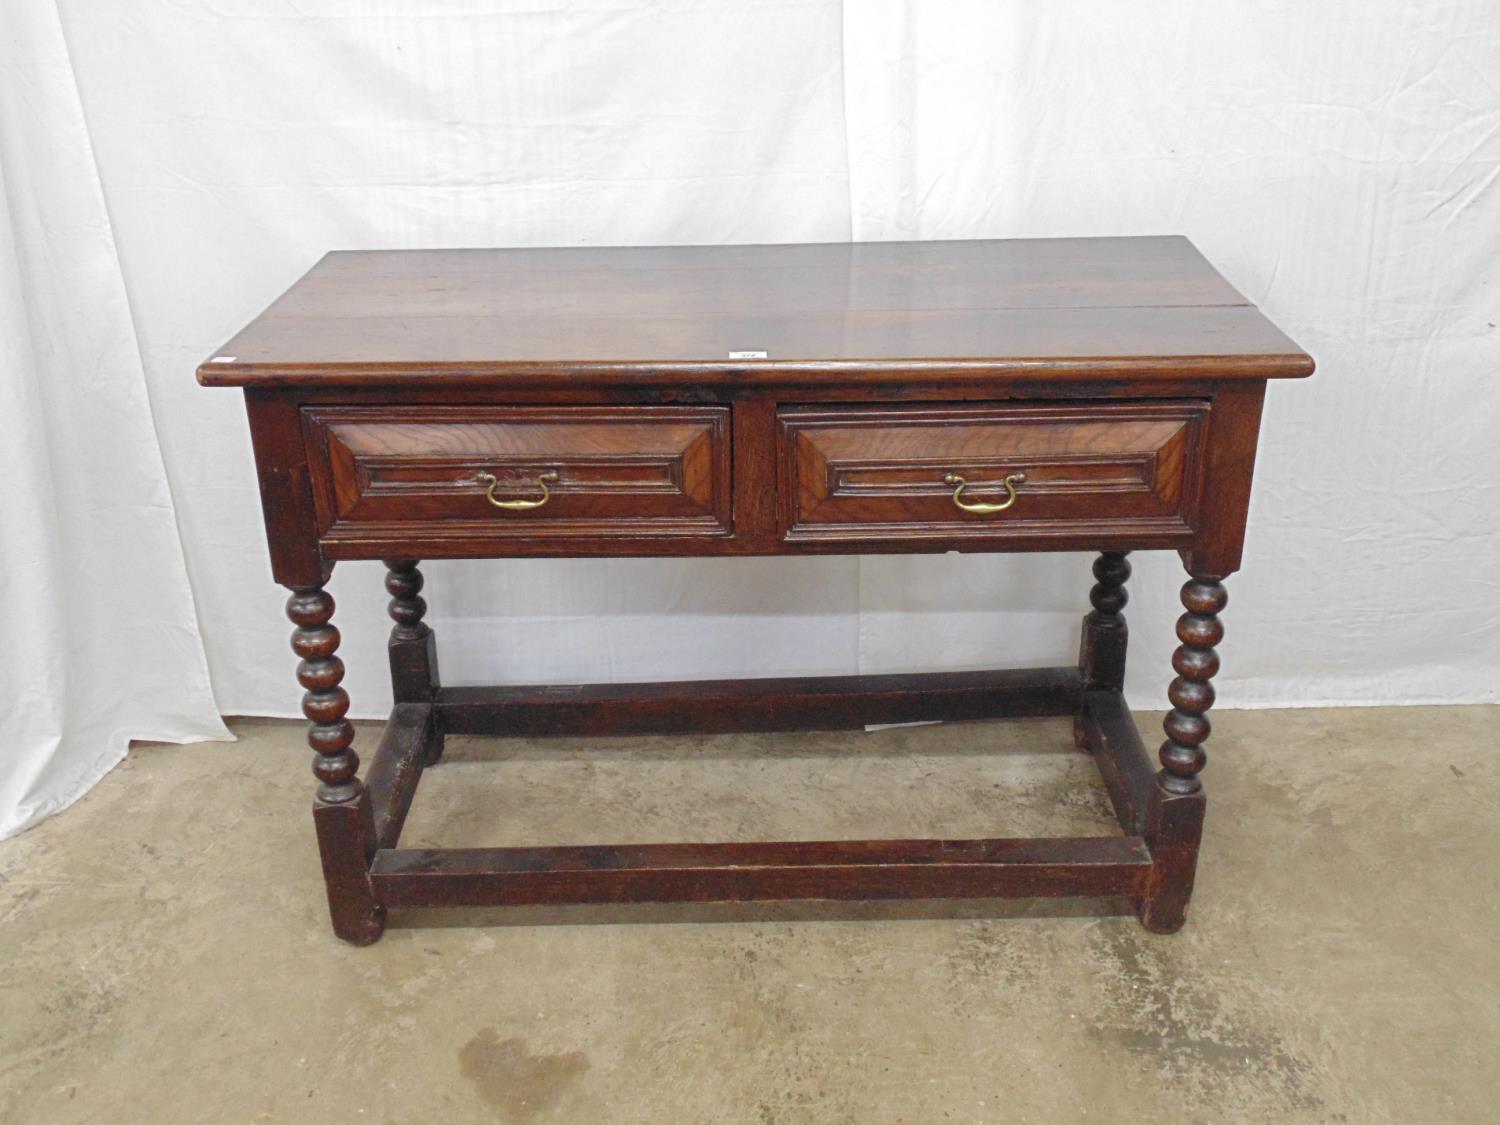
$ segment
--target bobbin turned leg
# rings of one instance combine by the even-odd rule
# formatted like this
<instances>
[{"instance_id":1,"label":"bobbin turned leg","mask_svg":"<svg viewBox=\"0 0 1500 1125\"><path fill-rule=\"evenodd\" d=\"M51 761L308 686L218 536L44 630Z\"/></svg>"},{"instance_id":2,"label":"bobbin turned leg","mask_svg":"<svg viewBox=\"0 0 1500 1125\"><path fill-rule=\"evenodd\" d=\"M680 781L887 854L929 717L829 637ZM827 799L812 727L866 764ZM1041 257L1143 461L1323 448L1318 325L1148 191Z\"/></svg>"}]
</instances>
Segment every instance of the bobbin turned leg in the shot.
<instances>
[{"instance_id":1,"label":"bobbin turned leg","mask_svg":"<svg viewBox=\"0 0 1500 1125\"><path fill-rule=\"evenodd\" d=\"M424 582L417 560L387 559L386 589L391 596L387 611L394 623L388 643L388 652L395 703L432 703L440 686L435 639L432 629L423 621L428 605L420 595ZM441 758L442 736L433 737L424 765L434 764Z\"/></svg>"},{"instance_id":2,"label":"bobbin turned leg","mask_svg":"<svg viewBox=\"0 0 1500 1125\"><path fill-rule=\"evenodd\" d=\"M1159 752L1161 768L1149 801L1144 834L1155 864L1150 891L1139 903L1139 916L1148 930L1173 933L1183 925L1192 891L1206 800L1199 774L1207 760L1202 746L1211 730L1206 714L1216 698L1211 682L1220 665L1215 646L1224 636L1218 614L1227 604L1227 593L1219 579L1195 576L1182 587L1181 598L1187 612L1177 621L1179 644L1172 661L1177 674L1168 691L1173 708L1163 722L1167 737Z\"/></svg>"},{"instance_id":3,"label":"bobbin turned leg","mask_svg":"<svg viewBox=\"0 0 1500 1125\"><path fill-rule=\"evenodd\" d=\"M359 759L351 747L355 731L346 716L350 700L340 684L344 674L343 662L335 655L341 636L331 621L335 601L323 588L314 586L295 589L287 604L287 615L296 626L291 645L301 660L297 669L298 680L306 690L301 706L310 723L307 740L316 753L312 769L319 782L314 804L314 817L333 927L337 936L358 946L374 943L383 933L385 911L372 894L368 871L376 846L370 797L357 777Z\"/></svg>"},{"instance_id":4,"label":"bobbin turned leg","mask_svg":"<svg viewBox=\"0 0 1500 1125\"><path fill-rule=\"evenodd\" d=\"M1093 571L1096 581L1090 592L1091 611L1083 620L1079 659L1079 667L1086 690L1122 690L1128 641L1128 629L1122 611L1128 600L1125 584L1132 573L1127 552L1103 552L1094 562ZM1074 718L1074 743L1081 751L1088 752L1079 718Z\"/></svg>"}]
</instances>

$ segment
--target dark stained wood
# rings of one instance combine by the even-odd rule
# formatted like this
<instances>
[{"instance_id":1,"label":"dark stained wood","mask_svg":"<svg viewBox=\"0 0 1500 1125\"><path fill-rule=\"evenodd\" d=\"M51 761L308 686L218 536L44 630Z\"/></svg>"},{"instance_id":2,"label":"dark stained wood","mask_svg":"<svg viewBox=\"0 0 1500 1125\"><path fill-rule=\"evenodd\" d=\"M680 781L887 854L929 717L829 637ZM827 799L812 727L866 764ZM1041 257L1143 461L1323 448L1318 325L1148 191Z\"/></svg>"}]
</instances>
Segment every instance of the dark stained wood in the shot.
<instances>
[{"instance_id":1,"label":"dark stained wood","mask_svg":"<svg viewBox=\"0 0 1500 1125\"><path fill-rule=\"evenodd\" d=\"M301 431L300 414L296 400L282 394L246 389L245 396L251 438L255 454L267 538L275 581L292 589L318 587L328 582L332 566L319 550L309 462Z\"/></svg>"},{"instance_id":2,"label":"dark stained wood","mask_svg":"<svg viewBox=\"0 0 1500 1125\"><path fill-rule=\"evenodd\" d=\"M395 847L418 785L424 766L435 760L434 746L441 741L431 704L415 703L398 703L393 710L366 772L366 786L373 815L373 836L379 848Z\"/></svg>"},{"instance_id":3,"label":"dark stained wood","mask_svg":"<svg viewBox=\"0 0 1500 1125\"><path fill-rule=\"evenodd\" d=\"M1225 577L1240 566L1266 380L1310 374L1313 362L1222 279L1185 239L1173 237L847 245L332 253L198 371L201 383L244 387L275 579L287 588L319 786L314 817L335 933L359 945L378 939L390 904L1128 894L1149 930L1180 928L1193 885L1204 811L1201 771ZM1099 553L1077 668L580 687L442 688L416 558L745 555L1074 549ZM408 852L393 850L424 768L439 761L445 732L524 735L775 730L1017 715L1072 715L1076 743L1096 761L1126 837L1105 839L726 844ZM1129 638L1123 613L1130 550L1177 549L1189 569L1160 772L1155 774L1121 693ZM326 582L337 559L386 559L394 713L361 785ZM999 500L1003 479L1027 475L1010 509L964 511L944 476L964 476L967 502Z\"/></svg>"},{"instance_id":4,"label":"dark stained wood","mask_svg":"<svg viewBox=\"0 0 1500 1125\"><path fill-rule=\"evenodd\" d=\"M336 652L342 638L331 620L335 605L332 596L318 586L297 589L288 600L285 611L296 626L291 639L292 649L301 658L297 667L297 680L305 690L301 708L309 721L308 742L316 754L312 770L319 781L318 798L326 803L333 804L355 800L362 788L356 775L360 761L352 748L354 728L346 718L350 699L341 685L345 667Z\"/></svg>"},{"instance_id":5,"label":"dark stained wood","mask_svg":"<svg viewBox=\"0 0 1500 1125\"><path fill-rule=\"evenodd\" d=\"M1083 895L1088 896L1139 895L1151 873L1152 858L1138 837L919 840L633 845L435 850L382 850L375 855L371 877L378 896L386 906L481 906L615 902L696 902L813 899L950 898Z\"/></svg>"},{"instance_id":6,"label":"dark stained wood","mask_svg":"<svg viewBox=\"0 0 1500 1125\"><path fill-rule=\"evenodd\" d=\"M305 410L319 524L325 544L382 537L400 543L421 539L424 530L477 540L481 551L494 551L511 539L607 540L620 537L723 536L730 532L730 470L727 407L504 407L388 406L376 407L310 407ZM539 506L514 511L496 505L490 496L503 502L528 502Z\"/></svg>"},{"instance_id":7,"label":"dark stained wood","mask_svg":"<svg viewBox=\"0 0 1500 1125\"><path fill-rule=\"evenodd\" d=\"M1202 747L1212 729L1206 714L1216 698L1211 680L1220 667L1216 646L1223 638L1223 628L1218 616L1227 603L1227 592L1217 579L1195 576L1182 587L1181 596L1186 612L1178 619L1177 634L1181 643L1172 656L1176 677L1167 692L1173 706L1162 723L1167 736L1159 751L1160 767L1147 811L1145 833L1156 864L1149 892L1140 902L1140 917L1147 928L1157 932L1174 932L1184 924L1194 881L1206 801L1199 775L1207 758Z\"/></svg>"},{"instance_id":8,"label":"dark stained wood","mask_svg":"<svg viewBox=\"0 0 1500 1125\"><path fill-rule=\"evenodd\" d=\"M430 559L633 557L735 557L769 555L1032 552L1184 549L1196 534L1179 519L1087 522L1057 521L1009 526L1003 524L914 526L908 535L894 534L889 527L839 528L815 534L775 537L775 526L756 526L736 511L733 534L679 533L675 526L670 534L546 535L540 527L534 534L499 536L480 534L441 521L412 526L406 536L388 524L371 528L349 525L319 540L311 535L312 546L328 561L384 558L397 548Z\"/></svg>"},{"instance_id":9,"label":"dark stained wood","mask_svg":"<svg viewBox=\"0 0 1500 1125\"><path fill-rule=\"evenodd\" d=\"M863 381L943 379L956 364L991 377L1125 376L1259 379L1310 374L1312 361L1219 276L1187 240L1179 237L655 248L350 252L330 254L269 309L198 369L205 385L377 384L432 387L522 376L542 380L753 385L767 379L855 374ZM730 353L758 351L767 358L737 361Z\"/></svg>"},{"instance_id":10,"label":"dark stained wood","mask_svg":"<svg viewBox=\"0 0 1500 1125\"><path fill-rule=\"evenodd\" d=\"M369 865L376 852L375 828L368 792L362 790L356 799L331 805L315 797L313 810L315 827L333 931L338 938L357 946L371 945L383 935L386 916L385 906L375 898L369 875Z\"/></svg>"},{"instance_id":11,"label":"dark stained wood","mask_svg":"<svg viewBox=\"0 0 1500 1125\"><path fill-rule=\"evenodd\" d=\"M1118 692L1123 688L1128 642L1128 627L1122 611L1129 599L1125 584L1132 573L1127 552L1104 552L1092 564L1096 583L1090 591L1091 612L1085 616L1081 636L1079 666L1088 690L1106 689Z\"/></svg>"},{"instance_id":12,"label":"dark stained wood","mask_svg":"<svg viewBox=\"0 0 1500 1125\"><path fill-rule=\"evenodd\" d=\"M733 537L718 544L729 548L726 554L740 552L757 555L777 553L784 549L778 529L779 498L784 488L780 475L779 458L773 454L777 447L777 399L769 396L741 398L733 407Z\"/></svg>"},{"instance_id":13,"label":"dark stained wood","mask_svg":"<svg viewBox=\"0 0 1500 1125\"><path fill-rule=\"evenodd\" d=\"M1189 573L1224 578L1240 568L1258 437L1266 387L1265 382L1225 385L1214 396L1205 450L1202 493L1212 498L1211 517L1201 521L1192 545L1180 551Z\"/></svg>"},{"instance_id":14,"label":"dark stained wood","mask_svg":"<svg viewBox=\"0 0 1500 1125\"><path fill-rule=\"evenodd\" d=\"M439 686L439 674L434 633L424 620L427 606L420 593L425 581L416 560L389 559L384 561L387 567L386 588L391 597L387 611L394 623L388 643L388 652L394 696L397 703L431 702Z\"/></svg>"},{"instance_id":15,"label":"dark stained wood","mask_svg":"<svg viewBox=\"0 0 1500 1125\"><path fill-rule=\"evenodd\" d=\"M357 945L370 944L382 935L385 909L373 898L367 867L377 848L370 797L357 777L359 758L352 748L354 729L345 716L349 706L348 695L340 685L344 672L342 661L335 655L341 637L331 622L335 602L327 592L316 586L297 589L287 603L287 615L296 624L291 645L300 659L296 677L306 690L301 707L310 722L307 739L315 753L313 771L319 782L314 804L314 818L333 928L338 937Z\"/></svg>"},{"instance_id":16,"label":"dark stained wood","mask_svg":"<svg viewBox=\"0 0 1500 1125\"><path fill-rule=\"evenodd\" d=\"M1207 402L1169 402L929 407L899 406L791 409L781 413L785 537L791 541L833 538L859 540L985 538L998 550L1019 539L1090 534L1112 539L1147 534L1188 541L1197 504L1197 467ZM1004 499L1003 479L1012 474L1025 475L1012 506L1001 513L977 513L962 509L947 478L954 473L966 481L966 502Z\"/></svg>"},{"instance_id":17,"label":"dark stained wood","mask_svg":"<svg viewBox=\"0 0 1500 1125\"><path fill-rule=\"evenodd\" d=\"M1194 577L1182 587L1181 598L1187 611L1178 619L1177 634L1181 643L1173 655L1173 666L1177 674L1167 692L1173 707L1163 722L1167 737L1160 750L1162 786L1171 792L1192 793L1200 787L1198 776L1206 761L1202 745L1211 731L1207 712L1216 698L1211 680L1220 667L1216 646L1223 638L1223 627L1218 616L1227 603L1227 592L1217 579Z\"/></svg>"},{"instance_id":18,"label":"dark stained wood","mask_svg":"<svg viewBox=\"0 0 1500 1125\"><path fill-rule=\"evenodd\" d=\"M1123 694L1116 690L1086 690L1082 709L1075 728L1080 747L1094 756L1120 824L1128 834L1143 834L1146 812L1155 783L1155 772Z\"/></svg>"},{"instance_id":19,"label":"dark stained wood","mask_svg":"<svg viewBox=\"0 0 1500 1125\"><path fill-rule=\"evenodd\" d=\"M1081 677L1074 667L998 671L529 687L460 687L440 689L436 703L440 726L446 733L503 733L516 736L589 735L855 729L869 724L1073 714L1081 702Z\"/></svg>"},{"instance_id":20,"label":"dark stained wood","mask_svg":"<svg viewBox=\"0 0 1500 1125\"><path fill-rule=\"evenodd\" d=\"M1145 372L1119 377L1042 378L998 377L957 366L934 370L925 380L869 382L852 372L815 378L797 376L738 385L651 381L648 371L634 382L598 381L576 377L567 381L533 381L517 375L500 382L442 385L440 392L331 382L245 390L258 396L285 397L307 405L388 405L394 402L440 402L447 405L732 405L737 419L740 406L885 402L895 403L1088 401L1093 400L1208 399L1225 386L1238 385L1238 381L1216 379L1205 373L1198 377L1156 378Z\"/></svg>"},{"instance_id":21,"label":"dark stained wood","mask_svg":"<svg viewBox=\"0 0 1500 1125\"><path fill-rule=\"evenodd\" d=\"M325 577L334 560L382 558L398 553L443 558L804 554L964 551L1200 549L1237 564L1248 501L1246 453L1219 454L1217 444L1254 442L1261 385L1189 384L1198 399L1151 399L1172 388L1155 382L1065 384L1073 393L1093 396L1088 402L1016 397L1043 393L1038 384L992 381L983 387L993 402L959 409L1027 417L1041 408L1075 412L1108 405L1127 414L1207 405L1207 420L1191 422L1194 451L1185 464L1175 439L1160 457L1138 451L1122 472L1181 474L1181 482L1117 497L1106 481L1095 481L1093 494L1062 495L1064 516L1086 500L1099 517L1010 520L973 516L908 524L804 524L792 535L783 534L792 497L784 443L776 440L774 417L811 398L842 400L852 405L888 396L903 400L913 388L854 382L741 393L701 388L701 396L725 398L734 440L714 443L713 515L692 514L692 505L671 492L574 496L571 482L555 505L523 513L492 512L485 518L452 518L484 500L465 461L445 464L446 480L417 482L417 495L378 485L385 495L355 501L354 519L340 518L327 428L313 423L299 436L299 419L329 416L410 418L439 411L478 413L500 407L493 390L470 406L422 406L415 390L401 400L351 389L341 393L359 401L338 404L325 388L247 391L259 411L258 458L274 536L273 571L280 582L292 587ZM319 503L270 501L284 481L308 479L311 464ZM639 390L645 404L602 387L589 393L622 409L663 408L661 391ZM555 519L577 502L606 503L613 518ZM567 390L513 392L530 410L540 394L580 403L576 384ZM1160 517L1144 514L1160 495L1182 498L1183 511ZM893 432L910 433L898 424L908 408L915 423L930 406L889 408ZM896 497L896 503L953 505L950 491L924 497ZM966 402L974 391L949 382L931 394ZM357 495L368 472L355 464L341 474ZM1036 486L1044 492L1058 483L1045 466ZM288 410L299 396L313 401L298 416ZM517 496L537 485L516 475ZM1232 422L1213 423L1222 402ZM1028 505L1045 499L1034 490ZM722 467L725 449L733 467ZM686 461L675 477L693 468ZM1059 496L1045 500L1057 510Z\"/></svg>"}]
</instances>

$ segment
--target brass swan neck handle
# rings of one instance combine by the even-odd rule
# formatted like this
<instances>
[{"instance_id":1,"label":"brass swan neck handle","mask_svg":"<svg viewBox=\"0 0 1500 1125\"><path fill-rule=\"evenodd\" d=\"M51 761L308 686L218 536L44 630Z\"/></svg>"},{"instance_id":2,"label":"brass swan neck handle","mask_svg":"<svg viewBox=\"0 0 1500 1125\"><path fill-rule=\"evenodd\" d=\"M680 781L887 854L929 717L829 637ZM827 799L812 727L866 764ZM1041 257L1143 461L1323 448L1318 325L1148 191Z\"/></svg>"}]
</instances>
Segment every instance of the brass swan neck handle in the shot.
<instances>
[{"instance_id":1,"label":"brass swan neck handle","mask_svg":"<svg viewBox=\"0 0 1500 1125\"><path fill-rule=\"evenodd\" d=\"M1005 511L1014 505L1018 498L1017 487L1025 483L1027 476L1023 471L1006 475L1002 481L1007 493L1006 499L997 503L964 500L963 493L968 484L964 477L950 472L943 477L944 483L954 487L952 498L955 505L963 511L979 514L991 514Z\"/></svg>"},{"instance_id":2,"label":"brass swan neck handle","mask_svg":"<svg viewBox=\"0 0 1500 1125\"><path fill-rule=\"evenodd\" d=\"M479 483L489 485L486 495L489 503L498 508L511 511L524 511L539 508L547 504L552 496L547 484L556 482L560 475L555 471L548 471L539 475L536 482L541 494L539 500L524 499L502 500L495 495L500 481L490 472L479 472L474 479Z\"/></svg>"}]
</instances>

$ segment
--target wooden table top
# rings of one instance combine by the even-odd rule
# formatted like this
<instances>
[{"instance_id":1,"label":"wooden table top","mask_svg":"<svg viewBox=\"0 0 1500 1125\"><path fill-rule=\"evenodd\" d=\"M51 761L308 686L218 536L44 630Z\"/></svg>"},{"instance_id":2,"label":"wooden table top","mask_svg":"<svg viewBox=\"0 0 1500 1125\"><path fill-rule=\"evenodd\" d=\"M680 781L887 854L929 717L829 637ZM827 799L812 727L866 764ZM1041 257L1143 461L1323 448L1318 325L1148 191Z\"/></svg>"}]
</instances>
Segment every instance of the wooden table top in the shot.
<instances>
[{"instance_id":1,"label":"wooden table top","mask_svg":"<svg viewBox=\"0 0 1500 1125\"><path fill-rule=\"evenodd\" d=\"M330 253L197 370L204 385L442 385L579 378L750 383L854 372L871 380L940 378L957 373L1033 378L1256 378L1305 376L1313 361L1217 273L1186 237L1161 237L631 248L367 251Z\"/></svg>"}]
</instances>

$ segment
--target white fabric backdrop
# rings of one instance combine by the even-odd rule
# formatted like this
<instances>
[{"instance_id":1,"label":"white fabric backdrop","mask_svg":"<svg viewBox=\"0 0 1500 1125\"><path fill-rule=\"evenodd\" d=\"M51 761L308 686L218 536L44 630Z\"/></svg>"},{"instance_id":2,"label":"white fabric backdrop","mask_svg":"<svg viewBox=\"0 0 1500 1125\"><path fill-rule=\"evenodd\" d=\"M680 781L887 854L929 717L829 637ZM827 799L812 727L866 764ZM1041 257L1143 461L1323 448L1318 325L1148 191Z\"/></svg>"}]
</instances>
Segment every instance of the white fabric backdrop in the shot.
<instances>
[{"instance_id":1,"label":"white fabric backdrop","mask_svg":"<svg viewBox=\"0 0 1500 1125\"><path fill-rule=\"evenodd\" d=\"M119 252L219 704L226 713L295 713L297 698L279 592L270 582L242 408L235 393L196 388L191 368L329 248L670 243L1185 232L1321 363L1313 380L1273 390L1244 572L1232 579L1221 705L1495 700L1500 677L1500 524L1497 276L1500 272L1500 9L1488 0L1192 3L661 0L224 0L149 6L58 0ZM1069 659L1088 587L1087 558L1038 556L706 561L435 563L426 569L445 676L453 681L642 678L976 666ZM384 714L383 599L377 565L343 564L333 579L356 713ZM1180 572L1175 556L1137 556L1131 686L1138 706L1162 703Z\"/></svg>"},{"instance_id":2,"label":"white fabric backdrop","mask_svg":"<svg viewBox=\"0 0 1500 1125\"><path fill-rule=\"evenodd\" d=\"M6 4L5 55L0 61L0 421L0 594L5 642L0 648L0 838L69 804L123 757L131 738L228 738L215 709L126 295L57 12L50 0Z\"/></svg>"}]
</instances>

